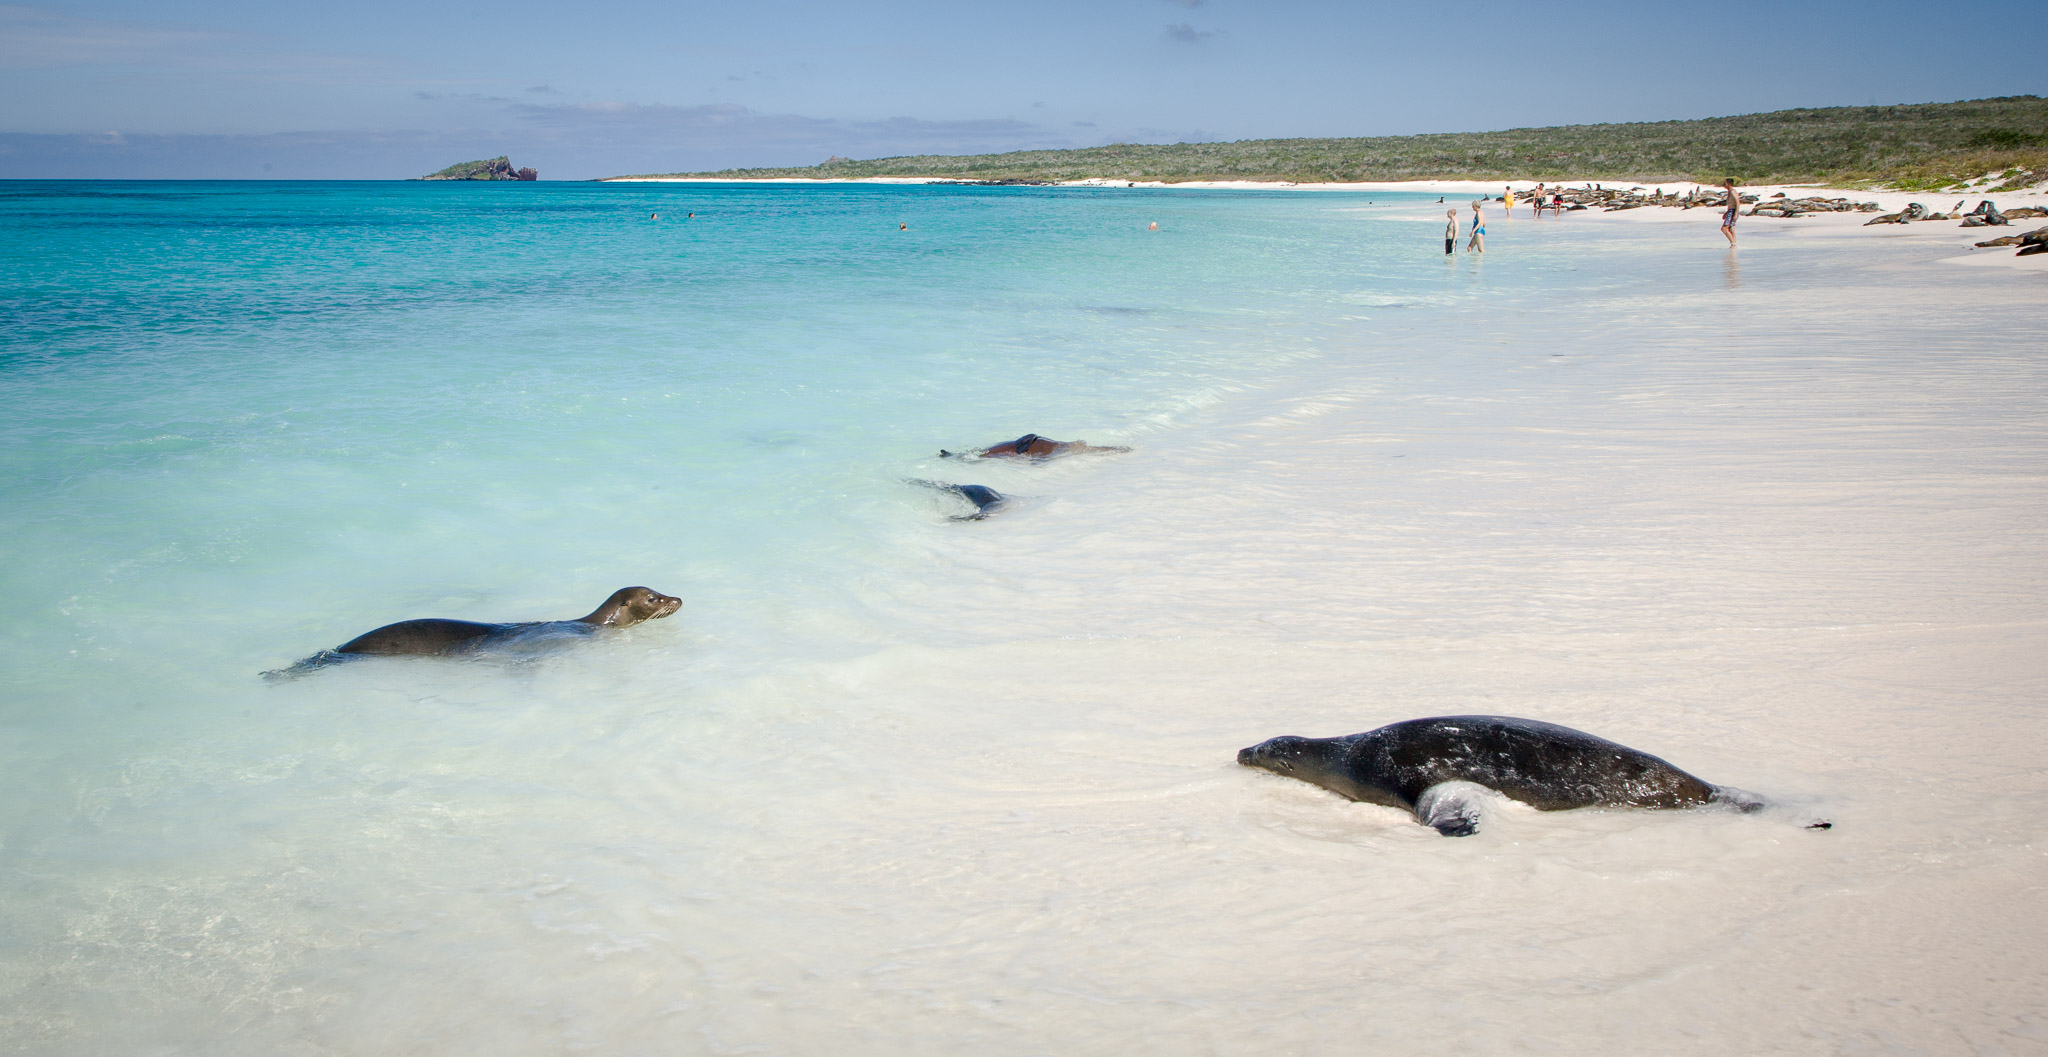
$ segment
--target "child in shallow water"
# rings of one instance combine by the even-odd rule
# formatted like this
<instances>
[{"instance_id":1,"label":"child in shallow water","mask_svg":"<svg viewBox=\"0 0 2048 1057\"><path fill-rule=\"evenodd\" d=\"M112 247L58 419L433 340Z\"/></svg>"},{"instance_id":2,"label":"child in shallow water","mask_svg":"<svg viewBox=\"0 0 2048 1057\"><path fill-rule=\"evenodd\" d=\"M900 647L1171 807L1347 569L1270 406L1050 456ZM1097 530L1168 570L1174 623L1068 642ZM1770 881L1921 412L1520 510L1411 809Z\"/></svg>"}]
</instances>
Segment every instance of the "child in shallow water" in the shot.
<instances>
[{"instance_id":1,"label":"child in shallow water","mask_svg":"<svg viewBox=\"0 0 2048 1057\"><path fill-rule=\"evenodd\" d=\"M1446 212L1447 220L1445 231L1445 251L1447 255L1455 253L1455 244L1458 232L1458 224L1455 207Z\"/></svg>"}]
</instances>

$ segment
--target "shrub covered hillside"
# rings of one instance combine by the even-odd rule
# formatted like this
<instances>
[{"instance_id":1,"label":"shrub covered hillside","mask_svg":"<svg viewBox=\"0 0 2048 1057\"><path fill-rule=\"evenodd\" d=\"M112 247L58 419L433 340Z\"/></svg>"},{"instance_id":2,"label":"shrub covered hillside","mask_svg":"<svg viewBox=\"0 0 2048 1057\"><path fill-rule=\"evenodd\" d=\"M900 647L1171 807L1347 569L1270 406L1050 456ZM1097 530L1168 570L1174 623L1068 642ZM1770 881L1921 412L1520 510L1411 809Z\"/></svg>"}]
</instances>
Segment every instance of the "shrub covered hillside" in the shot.
<instances>
[{"instance_id":1,"label":"shrub covered hillside","mask_svg":"<svg viewBox=\"0 0 2048 1057\"><path fill-rule=\"evenodd\" d=\"M1305 182L1440 179L1588 179L1716 182L1731 175L1745 182L1824 182L1857 185L1887 184L1916 190L1944 188L1996 172L1999 185L2022 186L2048 178L2048 99L2030 95L1947 103L1789 110L1700 120L1588 125L1394 137L1290 139L1160 145L1121 144L1068 150L1034 150L991 155L898 157L866 160L836 158L812 167L743 169L672 176L855 178L884 176L1044 182L1095 178L1136 181L1253 180Z\"/></svg>"}]
</instances>

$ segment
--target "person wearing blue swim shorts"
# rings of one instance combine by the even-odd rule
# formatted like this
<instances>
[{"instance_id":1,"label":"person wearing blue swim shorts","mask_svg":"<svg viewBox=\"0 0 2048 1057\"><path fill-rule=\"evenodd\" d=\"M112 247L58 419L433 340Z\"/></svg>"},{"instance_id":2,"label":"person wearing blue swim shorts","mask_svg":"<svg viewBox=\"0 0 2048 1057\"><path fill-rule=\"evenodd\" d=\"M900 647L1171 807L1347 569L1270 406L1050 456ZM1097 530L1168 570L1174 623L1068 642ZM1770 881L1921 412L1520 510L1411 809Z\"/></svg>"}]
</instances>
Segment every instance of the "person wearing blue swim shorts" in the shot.
<instances>
[{"instance_id":1,"label":"person wearing blue swim shorts","mask_svg":"<svg viewBox=\"0 0 2048 1057\"><path fill-rule=\"evenodd\" d=\"M1731 248L1736 246L1735 226L1741 202L1733 177L1725 178L1723 184L1726 195L1726 199L1721 228Z\"/></svg>"}]
</instances>

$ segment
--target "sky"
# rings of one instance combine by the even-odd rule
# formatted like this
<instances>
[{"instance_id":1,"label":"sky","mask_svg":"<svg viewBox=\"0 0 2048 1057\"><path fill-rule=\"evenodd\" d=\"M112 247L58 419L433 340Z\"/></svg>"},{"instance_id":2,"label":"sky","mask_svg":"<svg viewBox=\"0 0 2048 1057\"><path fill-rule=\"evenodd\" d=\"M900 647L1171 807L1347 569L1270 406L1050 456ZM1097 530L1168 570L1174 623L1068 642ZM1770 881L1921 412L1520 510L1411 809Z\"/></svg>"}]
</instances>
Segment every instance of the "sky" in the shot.
<instances>
[{"instance_id":1,"label":"sky","mask_svg":"<svg viewBox=\"0 0 2048 1057\"><path fill-rule=\"evenodd\" d=\"M0 178L408 178L468 159L505 154L549 179L818 163L828 158L1299 136L1368 136L1729 115L1795 107L1920 102L2048 92L2044 1L1741 5L1574 2L1436 4L1270 0L1034 0L1030 2L590 0L579 6L523 0L329 0L100 0L0 6Z\"/></svg>"}]
</instances>

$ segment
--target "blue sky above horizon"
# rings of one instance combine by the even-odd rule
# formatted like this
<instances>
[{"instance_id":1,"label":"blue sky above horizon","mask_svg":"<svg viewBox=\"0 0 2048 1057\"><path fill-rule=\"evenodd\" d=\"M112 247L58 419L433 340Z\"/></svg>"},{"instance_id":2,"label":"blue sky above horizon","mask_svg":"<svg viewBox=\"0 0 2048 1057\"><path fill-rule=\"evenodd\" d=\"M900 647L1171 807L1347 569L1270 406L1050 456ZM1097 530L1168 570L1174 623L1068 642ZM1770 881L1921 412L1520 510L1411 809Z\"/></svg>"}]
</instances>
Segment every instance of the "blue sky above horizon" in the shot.
<instances>
[{"instance_id":1,"label":"blue sky above horizon","mask_svg":"<svg viewBox=\"0 0 2048 1057\"><path fill-rule=\"evenodd\" d=\"M99 0L73 3L0 4L0 177L406 178L466 158L506 153L553 179L755 165L810 165L834 154L853 157L1292 136L1360 136L1701 117L1797 107L1935 101L2048 92L2039 57L2048 41L2040 0L1965 0L1928 20L1928 5L1792 3L1758 8L1605 3L1525 5L1484 2L1457 7L1235 0L1045 0L1024 6L905 0L859 5L797 0L744 5L608 0L572 9L525 0L440 5L367 0L341 5L272 0Z\"/></svg>"}]
</instances>

